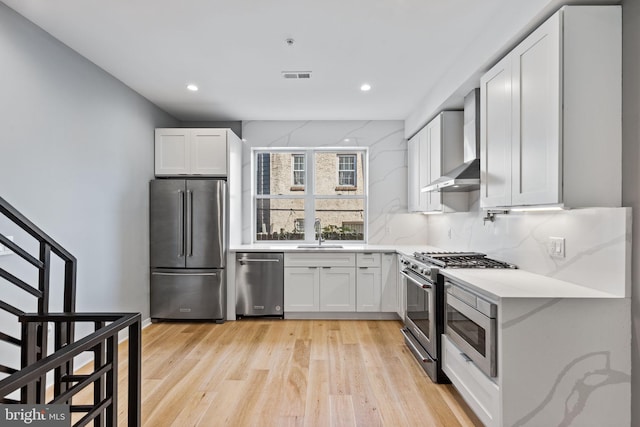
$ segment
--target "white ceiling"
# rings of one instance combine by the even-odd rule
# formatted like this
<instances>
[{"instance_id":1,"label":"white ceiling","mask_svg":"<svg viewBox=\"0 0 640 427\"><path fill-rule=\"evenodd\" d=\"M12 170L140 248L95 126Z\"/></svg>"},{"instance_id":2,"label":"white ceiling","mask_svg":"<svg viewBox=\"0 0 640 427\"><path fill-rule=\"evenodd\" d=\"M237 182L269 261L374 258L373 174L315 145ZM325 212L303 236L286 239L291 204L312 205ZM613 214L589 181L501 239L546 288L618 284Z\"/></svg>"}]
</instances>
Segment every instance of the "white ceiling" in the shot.
<instances>
[{"instance_id":1,"label":"white ceiling","mask_svg":"<svg viewBox=\"0 0 640 427\"><path fill-rule=\"evenodd\" d=\"M442 80L469 50L477 48L477 41L485 31L510 24L511 15L504 10L518 11L517 3L526 4L528 0L171 0L1 0L6 4L114 76L164 110L182 120L405 119ZM311 80L284 80L281 71L313 71ZM196 93L185 90L188 83L196 83L201 89ZM366 94L358 89L364 81L374 87ZM288 46L284 40L290 37L295 39L294 46ZM484 46L493 53L502 46Z\"/></svg>"}]
</instances>

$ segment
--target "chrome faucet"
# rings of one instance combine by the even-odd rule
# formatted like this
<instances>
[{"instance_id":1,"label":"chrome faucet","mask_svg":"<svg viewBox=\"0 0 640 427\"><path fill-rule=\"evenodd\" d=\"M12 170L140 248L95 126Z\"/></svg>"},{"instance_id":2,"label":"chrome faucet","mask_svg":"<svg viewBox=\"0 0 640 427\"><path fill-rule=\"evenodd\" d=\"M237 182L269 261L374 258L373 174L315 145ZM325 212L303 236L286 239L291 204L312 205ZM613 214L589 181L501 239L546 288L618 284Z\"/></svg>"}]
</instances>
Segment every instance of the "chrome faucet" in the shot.
<instances>
[{"instance_id":1,"label":"chrome faucet","mask_svg":"<svg viewBox=\"0 0 640 427\"><path fill-rule=\"evenodd\" d=\"M322 246L321 245L324 240L323 238L322 240L322 231L321 220L318 218L316 218L314 223L314 227L316 231L317 235L318 242L318 246Z\"/></svg>"}]
</instances>

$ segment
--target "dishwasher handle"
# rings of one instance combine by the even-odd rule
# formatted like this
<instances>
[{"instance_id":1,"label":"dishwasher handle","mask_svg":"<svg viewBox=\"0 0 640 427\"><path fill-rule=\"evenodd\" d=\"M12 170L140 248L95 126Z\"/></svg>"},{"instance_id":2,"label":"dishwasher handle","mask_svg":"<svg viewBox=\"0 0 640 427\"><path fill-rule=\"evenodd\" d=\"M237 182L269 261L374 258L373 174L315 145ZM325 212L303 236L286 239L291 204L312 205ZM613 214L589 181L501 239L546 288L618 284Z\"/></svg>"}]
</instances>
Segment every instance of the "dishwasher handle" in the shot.
<instances>
[{"instance_id":1,"label":"dishwasher handle","mask_svg":"<svg viewBox=\"0 0 640 427\"><path fill-rule=\"evenodd\" d=\"M281 261L278 259L240 259L238 260L241 265L243 265L247 263L258 262L256 263L269 262L274 262L278 263Z\"/></svg>"}]
</instances>

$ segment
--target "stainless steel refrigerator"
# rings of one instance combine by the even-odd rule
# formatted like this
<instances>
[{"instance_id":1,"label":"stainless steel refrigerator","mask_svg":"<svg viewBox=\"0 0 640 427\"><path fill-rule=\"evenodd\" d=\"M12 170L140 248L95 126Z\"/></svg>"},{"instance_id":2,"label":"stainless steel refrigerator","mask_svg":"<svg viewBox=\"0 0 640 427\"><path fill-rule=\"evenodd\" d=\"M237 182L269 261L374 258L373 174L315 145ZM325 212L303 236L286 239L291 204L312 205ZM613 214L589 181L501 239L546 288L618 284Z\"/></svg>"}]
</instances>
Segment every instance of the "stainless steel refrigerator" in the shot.
<instances>
[{"instance_id":1,"label":"stainless steel refrigerator","mask_svg":"<svg viewBox=\"0 0 640 427\"><path fill-rule=\"evenodd\" d=\"M159 179L150 181L150 260L151 267L150 300L151 320L212 320L223 322L226 316L226 276L227 218L226 211L227 189L226 181L213 179Z\"/></svg>"}]
</instances>

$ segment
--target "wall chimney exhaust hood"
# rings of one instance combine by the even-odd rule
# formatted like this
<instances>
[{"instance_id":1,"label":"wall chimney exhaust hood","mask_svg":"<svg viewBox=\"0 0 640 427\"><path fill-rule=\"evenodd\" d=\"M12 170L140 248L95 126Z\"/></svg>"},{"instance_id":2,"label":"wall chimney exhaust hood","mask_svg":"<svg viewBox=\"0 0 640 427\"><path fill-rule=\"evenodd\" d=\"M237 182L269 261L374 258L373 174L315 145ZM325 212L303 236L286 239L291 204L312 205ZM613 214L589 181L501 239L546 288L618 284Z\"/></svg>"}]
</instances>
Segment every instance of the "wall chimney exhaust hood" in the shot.
<instances>
[{"instance_id":1,"label":"wall chimney exhaust hood","mask_svg":"<svg viewBox=\"0 0 640 427\"><path fill-rule=\"evenodd\" d=\"M480 161L479 157L480 131L480 122L479 118L480 108L480 93L479 89L473 89L464 99L464 163L461 165L449 171L442 176L421 189L421 192L437 191L446 192L468 192L480 189Z\"/></svg>"}]
</instances>

